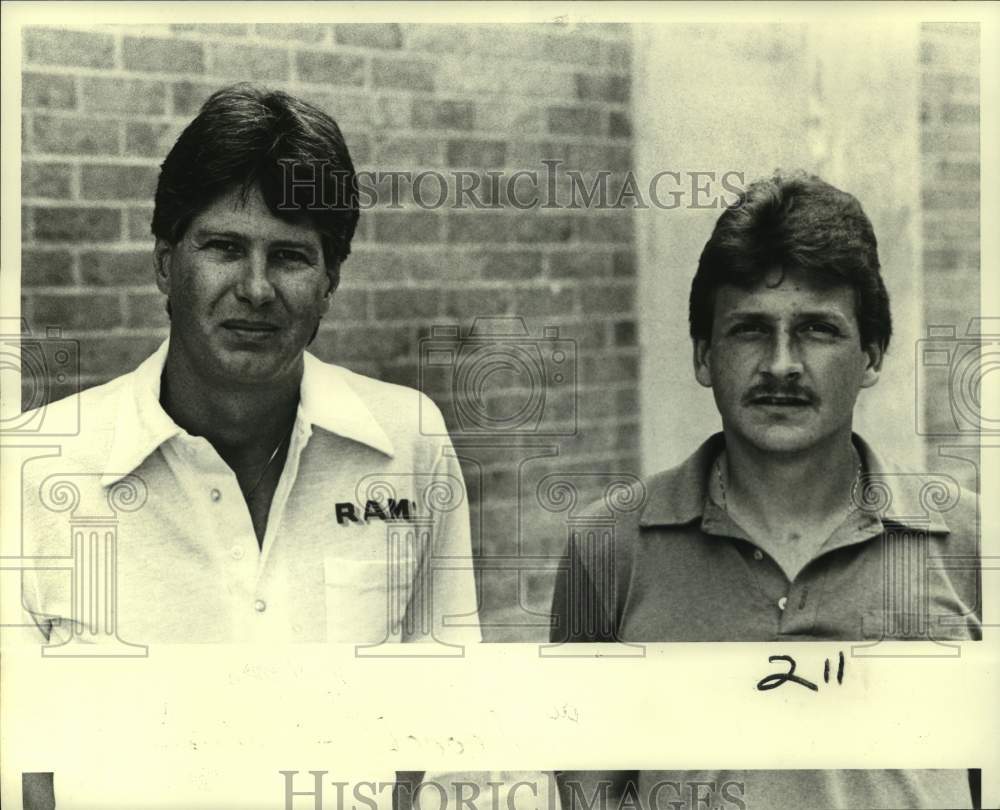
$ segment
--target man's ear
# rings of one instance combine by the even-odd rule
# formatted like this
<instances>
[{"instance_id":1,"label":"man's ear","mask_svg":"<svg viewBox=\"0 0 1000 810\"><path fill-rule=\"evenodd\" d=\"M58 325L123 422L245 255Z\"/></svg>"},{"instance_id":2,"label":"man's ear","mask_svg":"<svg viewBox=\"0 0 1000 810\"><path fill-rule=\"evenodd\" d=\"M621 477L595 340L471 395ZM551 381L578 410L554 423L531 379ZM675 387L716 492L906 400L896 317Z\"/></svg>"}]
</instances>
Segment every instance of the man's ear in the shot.
<instances>
[{"instance_id":1,"label":"man's ear","mask_svg":"<svg viewBox=\"0 0 1000 810\"><path fill-rule=\"evenodd\" d=\"M865 347L864 351L867 357L867 364L862 378L861 385L862 388L870 387L876 384L879 378L884 357L884 351L878 344L872 343Z\"/></svg>"},{"instance_id":2,"label":"man's ear","mask_svg":"<svg viewBox=\"0 0 1000 810\"><path fill-rule=\"evenodd\" d=\"M704 387L712 387L712 383L710 367L710 344L708 340L702 339L695 339L693 342L693 361L696 380Z\"/></svg>"},{"instance_id":3,"label":"man's ear","mask_svg":"<svg viewBox=\"0 0 1000 810\"><path fill-rule=\"evenodd\" d=\"M154 266L155 282L159 290L163 293L169 295L170 289L170 263L173 246L165 240L157 238L155 243L154 252Z\"/></svg>"},{"instance_id":4,"label":"man's ear","mask_svg":"<svg viewBox=\"0 0 1000 810\"><path fill-rule=\"evenodd\" d=\"M322 310L324 314L328 311L332 300L333 294L336 290L340 279L340 262L338 261L327 266L326 275L328 286L323 299L322 306Z\"/></svg>"}]
</instances>

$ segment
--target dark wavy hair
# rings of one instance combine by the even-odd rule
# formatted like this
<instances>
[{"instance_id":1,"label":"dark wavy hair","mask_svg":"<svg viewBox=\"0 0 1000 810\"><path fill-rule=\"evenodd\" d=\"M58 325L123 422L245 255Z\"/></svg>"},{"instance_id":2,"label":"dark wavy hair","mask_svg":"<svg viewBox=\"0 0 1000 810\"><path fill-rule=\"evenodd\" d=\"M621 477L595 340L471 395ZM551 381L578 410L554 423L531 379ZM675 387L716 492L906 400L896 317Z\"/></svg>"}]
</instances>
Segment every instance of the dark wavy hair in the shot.
<instances>
[{"instance_id":1,"label":"dark wavy hair","mask_svg":"<svg viewBox=\"0 0 1000 810\"><path fill-rule=\"evenodd\" d=\"M217 199L237 187L245 199L257 184L272 215L290 222L310 224L319 233L328 269L335 269L348 255L359 216L357 179L348 148L336 121L317 107L279 91L270 91L247 84L238 84L218 90L208 98L193 121L185 128L161 165L151 226L154 235L174 245L182 238L193 219Z\"/></svg>"},{"instance_id":2,"label":"dark wavy hair","mask_svg":"<svg viewBox=\"0 0 1000 810\"><path fill-rule=\"evenodd\" d=\"M875 235L871 223L857 199L813 175L798 173L787 176L778 175L752 183L720 217L702 252L691 288L689 307L690 333L693 339L711 340L715 292L723 284L749 289L759 284L769 271L779 269L782 273L794 270L807 273L815 282L831 286L846 285L854 290L855 310L862 346L877 344L883 351L888 347L892 330L889 298L881 276Z\"/></svg>"}]
</instances>

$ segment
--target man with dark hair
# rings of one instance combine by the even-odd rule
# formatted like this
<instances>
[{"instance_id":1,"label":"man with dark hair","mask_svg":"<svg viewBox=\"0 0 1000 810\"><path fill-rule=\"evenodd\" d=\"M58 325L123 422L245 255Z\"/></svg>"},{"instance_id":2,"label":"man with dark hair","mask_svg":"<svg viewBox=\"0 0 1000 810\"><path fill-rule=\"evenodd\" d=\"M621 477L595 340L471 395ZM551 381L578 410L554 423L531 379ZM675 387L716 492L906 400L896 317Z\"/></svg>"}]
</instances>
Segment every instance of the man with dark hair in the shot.
<instances>
[{"instance_id":1,"label":"man with dark hair","mask_svg":"<svg viewBox=\"0 0 1000 810\"><path fill-rule=\"evenodd\" d=\"M695 377L712 389L723 427L681 465L645 480L628 501L644 504L633 512L611 515L603 502L593 511L613 520L613 533L581 535L570 543L553 592L552 641L748 641L981 639L977 498L947 478L912 474L893 467L851 428L859 392L877 383L891 335L889 300L881 276L873 227L856 199L813 176L797 175L755 182L719 219L701 255L689 300ZM632 791L646 802L651 788L663 782L744 783L749 807L970 807L970 791L965 772L645 772L565 772L558 775L565 808L579 807L600 788L612 808Z\"/></svg>"},{"instance_id":2,"label":"man with dark hair","mask_svg":"<svg viewBox=\"0 0 1000 810\"><path fill-rule=\"evenodd\" d=\"M443 648L481 640L472 570L453 563L471 558L468 506L462 475L438 408L418 391L378 381L323 362L306 351L332 301L359 217L357 181L347 145L335 121L321 110L286 94L238 84L212 94L162 163L152 223L155 279L170 316L170 338L136 370L46 408L52 411L79 410L81 433L65 440L58 456L34 458L24 468L24 548L28 557L73 559L73 570L31 570L24 577L23 602L54 655L88 654L129 655L156 643L429 642ZM110 508L118 542L67 528L77 516L107 516ZM52 782L28 776L24 794L43 804L52 797ZM400 783L419 783L420 773L400 773ZM434 565L442 556L450 560L449 571Z\"/></svg>"},{"instance_id":3,"label":"man with dark hair","mask_svg":"<svg viewBox=\"0 0 1000 810\"><path fill-rule=\"evenodd\" d=\"M162 163L153 218L155 279L170 313L170 338L133 372L48 408L80 408L82 432L66 442L58 459L39 459L26 467L25 505L34 554L66 556L64 514L52 509L42 484L48 473L72 474L81 503L107 501L113 487L131 487L144 503L120 516L117 556L117 633L134 643L273 640L353 642L479 640L472 572L430 572L434 556L470 557L468 510L460 469L434 404L414 390L370 379L320 361L306 351L330 305L359 218L357 182L347 145L335 121L320 109L280 92L239 85L213 93ZM71 606L68 575L40 570L25 578L25 602L50 642L86 639L67 630L84 619ZM433 522L408 541L397 526L412 529L414 521ZM449 499L426 497L444 484ZM438 428L425 436L419 428L428 421Z\"/></svg>"},{"instance_id":4,"label":"man with dark hair","mask_svg":"<svg viewBox=\"0 0 1000 810\"><path fill-rule=\"evenodd\" d=\"M756 182L720 217L700 259L689 299L695 377L712 390L724 427L678 467L643 482L644 508L616 518L614 543L595 554L571 544L553 596L552 639L559 641L721 641L839 639L902 637L980 639L978 576L973 566L933 566L912 576L927 576L926 582L899 581L891 593L882 588L887 553L977 559L976 497L955 487L935 506L926 495L927 479L895 470L851 428L855 403L861 390L877 383L892 331L888 295L881 279L874 229L856 199L813 176L797 175ZM893 545L916 533L920 536L920 549ZM923 603L898 602L912 587ZM923 622L902 621L920 614ZM595 616L588 627L580 619Z\"/></svg>"}]
</instances>

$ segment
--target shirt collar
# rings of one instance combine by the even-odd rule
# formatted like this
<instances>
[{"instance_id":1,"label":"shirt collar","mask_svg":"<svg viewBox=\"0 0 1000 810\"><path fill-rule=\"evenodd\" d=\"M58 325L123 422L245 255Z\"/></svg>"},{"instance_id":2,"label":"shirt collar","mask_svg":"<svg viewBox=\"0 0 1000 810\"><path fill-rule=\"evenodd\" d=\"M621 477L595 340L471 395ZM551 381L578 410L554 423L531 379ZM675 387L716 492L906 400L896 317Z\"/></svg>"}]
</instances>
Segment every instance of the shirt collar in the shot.
<instances>
[{"instance_id":1,"label":"shirt collar","mask_svg":"<svg viewBox=\"0 0 1000 810\"><path fill-rule=\"evenodd\" d=\"M351 372L341 367L325 363L308 352L304 356L304 371L300 394L299 416L307 423L373 448L390 457L394 455L394 446L384 429L361 398L350 385Z\"/></svg>"},{"instance_id":2,"label":"shirt collar","mask_svg":"<svg viewBox=\"0 0 1000 810\"><path fill-rule=\"evenodd\" d=\"M158 349L129 374L125 375L118 400L112 445L101 484L109 486L133 471L162 444L178 435L187 435L159 405L160 383L170 340L165 340ZM302 426L315 426L373 448L391 457L394 453L393 444L384 430L347 380L349 373L344 369L324 363L309 353L305 353L297 421Z\"/></svg>"},{"instance_id":3,"label":"shirt collar","mask_svg":"<svg viewBox=\"0 0 1000 810\"><path fill-rule=\"evenodd\" d=\"M879 518L883 523L892 523L919 530L948 533L948 526L935 504L947 504L958 493L951 493L947 484L938 478L904 471L886 460L857 434L852 434L852 439L861 457L863 472L855 499L860 507ZM647 484L649 496L640 518L640 525L645 526L685 524L703 516L708 495L708 481L714 461L725 446L724 434L716 433L709 438L681 465L653 476Z\"/></svg>"}]
</instances>

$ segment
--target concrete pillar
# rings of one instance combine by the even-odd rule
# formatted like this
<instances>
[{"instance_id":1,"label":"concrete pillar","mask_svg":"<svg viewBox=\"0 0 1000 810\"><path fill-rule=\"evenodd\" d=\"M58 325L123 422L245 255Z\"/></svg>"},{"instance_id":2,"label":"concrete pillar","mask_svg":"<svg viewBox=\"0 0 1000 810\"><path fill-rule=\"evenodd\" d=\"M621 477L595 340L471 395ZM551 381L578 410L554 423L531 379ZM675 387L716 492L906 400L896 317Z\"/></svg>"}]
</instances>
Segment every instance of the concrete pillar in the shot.
<instances>
[{"instance_id":1,"label":"concrete pillar","mask_svg":"<svg viewBox=\"0 0 1000 810\"><path fill-rule=\"evenodd\" d=\"M855 428L904 463L920 464L923 448L914 431L913 347L921 324L919 137L917 27L805 24L652 25L637 29L634 87L638 176L648 179L663 171L679 172L689 187L678 208L637 210L639 265L643 471L649 473L679 463L705 436L721 426L710 391L699 387L693 378L686 303L698 257L728 195L716 184L721 199L715 207L701 207L714 195L693 195L688 181L693 172L741 172L746 182L780 169L812 171L859 198L873 222L879 242L883 272L892 297L896 334L883 378L875 388L862 393Z\"/></svg>"}]
</instances>

